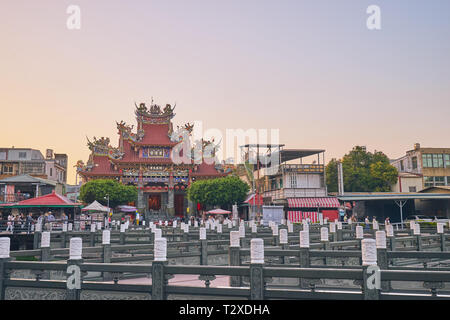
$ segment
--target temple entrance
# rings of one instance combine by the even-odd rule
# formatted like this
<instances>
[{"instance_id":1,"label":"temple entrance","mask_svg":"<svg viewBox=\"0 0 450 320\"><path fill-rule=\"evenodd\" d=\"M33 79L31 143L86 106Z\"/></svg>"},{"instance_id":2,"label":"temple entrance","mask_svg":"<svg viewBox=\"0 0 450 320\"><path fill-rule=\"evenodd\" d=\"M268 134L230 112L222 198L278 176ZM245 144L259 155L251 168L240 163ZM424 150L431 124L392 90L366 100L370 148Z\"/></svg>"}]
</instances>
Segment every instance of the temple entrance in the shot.
<instances>
[{"instance_id":1,"label":"temple entrance","mask_svg":"<svg viewBox=\"0 0 450 320\"><path fill-rule=\"evenodd\" d=\"M174 199L175 211L175 215L183 217L184 215L184 195L182 194L176 194Z\"/></svg>"},{"instance_id":2,"label":"temple entrance","mask_svg":"<svg viewBox=\"0 0 450 320\"><path fill-rule=\"evenodd\" d=\"M151 210L160 210L161 208L161 194L150 194L148 197L148 209Z\"/></svg>"}]
</instances>

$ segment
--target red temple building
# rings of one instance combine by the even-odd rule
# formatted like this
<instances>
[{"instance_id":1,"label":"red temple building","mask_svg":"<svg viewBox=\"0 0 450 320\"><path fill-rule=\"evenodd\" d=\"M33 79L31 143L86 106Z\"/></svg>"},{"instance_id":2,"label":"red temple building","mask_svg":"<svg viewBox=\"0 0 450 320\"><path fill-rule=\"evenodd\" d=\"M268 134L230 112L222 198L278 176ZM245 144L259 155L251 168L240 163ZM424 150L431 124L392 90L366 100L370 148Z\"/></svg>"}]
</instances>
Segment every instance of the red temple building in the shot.
<instances>
[{"instance_id":1,"label":"red temple building","mask_svg":"<svg viewBox=\"0 0 450 320\"><path fill-rule=\"evenodd\" d=\"M115 179L124 184L137 186L138 192L137 209L146 216L155 214L173 216L185 216L189 206L189 214L195 214L198 205L189 202L186 195L186 188L197 179L209 179L226 176L221 166L212 161L206 161L206 153L200 153L201 157L195 156L181 162L174 159L174 155L183 156L182 146L191 136L193 126L188 123L174 131L172 121L175 107L168 104L163 110L152 101L149 110L143 102L136 108L135 112L137 123L136 133L133 128L122 121L117 124L119 138L117 148L111 147L109 138L96 139L92 142L88 140L88 147L92 152L86 165L80 160L77 164L77 172L85 182L95 179ZM217 148L212 141L201 140L189 149L192 155L195 148L199 148L203 152L207 146L214 151L209 153L214 160Z\"/></svg>"}]
</instances>

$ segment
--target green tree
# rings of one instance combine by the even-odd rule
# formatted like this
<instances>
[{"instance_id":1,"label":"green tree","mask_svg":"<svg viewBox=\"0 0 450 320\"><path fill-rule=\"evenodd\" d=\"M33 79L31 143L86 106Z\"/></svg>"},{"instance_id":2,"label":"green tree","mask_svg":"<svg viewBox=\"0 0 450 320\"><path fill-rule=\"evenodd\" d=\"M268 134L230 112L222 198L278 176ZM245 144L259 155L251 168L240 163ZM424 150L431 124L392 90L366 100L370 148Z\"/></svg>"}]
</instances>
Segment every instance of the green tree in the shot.
<instances>
[{"instance_id":1,"label":"green tree","mask_svg":"<svg viewBox=\"0 0 450 320\"><path fill-rule=\"evenodd\" d=\"M115 180L105 179L99 179L90 181L83 185L80 190L80 199L86 203L90 203L96 200L102 204L107 205L106 195L109 195L109 203L110 207L114 207L118 205L126 204L130 202L137 202L137 190L135 186L130 186L124 185Z\"/></svg>"},{"instance_id":2,"label":"green tree","mask_svg":"<svg viewBox=\"0 0 450 320\"><path fill-rule=\"evenodd\" d=\"M229 210L234 203L240 203L245 200L245 198L249 190L249 185L236 176L230 176L232 175L226 177L206 180L199 180L192 183L187 190L188 197L191 201L211 206L219 206Z\"/></svg>"},{"instance_id":3,"label":"green tree","mask_svg":"<svg viewBox=\"0 0 450 320\"><path fill-rule=\"evenodd\" d=\"M386 192L391 191L391 186L396 182L398 173L397 169L391 165L388 158L383 152L377 151L373 153L367 152L364 147L355 146L350 152L343 157L342 161L344 184L344 190L348 192ZM327 164L326 173L327 186L329 192L338 192L337 184L337 160L333 159Z\"/></svg>"}]
</instances>

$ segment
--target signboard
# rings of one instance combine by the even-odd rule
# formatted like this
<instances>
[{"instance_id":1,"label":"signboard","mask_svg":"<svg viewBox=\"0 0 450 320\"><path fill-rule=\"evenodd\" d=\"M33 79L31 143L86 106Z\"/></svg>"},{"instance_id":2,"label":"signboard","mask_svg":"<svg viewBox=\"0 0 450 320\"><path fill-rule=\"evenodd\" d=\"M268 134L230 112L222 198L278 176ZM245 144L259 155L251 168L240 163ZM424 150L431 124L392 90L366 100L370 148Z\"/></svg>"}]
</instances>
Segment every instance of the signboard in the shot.
<instances>
[{"instance_id":1,"label":"signboard","mask_svg":"<svg viewBox=\"0 0 450 320\"><path fill-rule=\"evenodd\" d=\"M262 206L264 225L268 225L270 221L275 223L277 224L281 224L281 222L284 217L284 215L283 206Z\"/></svg>"}]
</instances>

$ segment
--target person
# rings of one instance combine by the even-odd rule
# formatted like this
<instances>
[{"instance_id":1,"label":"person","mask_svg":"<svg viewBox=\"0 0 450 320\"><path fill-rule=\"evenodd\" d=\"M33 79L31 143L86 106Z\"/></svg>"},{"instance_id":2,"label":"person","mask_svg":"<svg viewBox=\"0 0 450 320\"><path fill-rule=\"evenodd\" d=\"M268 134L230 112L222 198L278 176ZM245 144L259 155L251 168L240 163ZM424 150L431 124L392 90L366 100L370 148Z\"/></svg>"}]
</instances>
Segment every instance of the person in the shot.
<instances>
[{"instance_id":1,"label":"person","mask_svg":"<svg viewBox=\"0 0 450 320\"><path fill-rule=\"evenodd\" d=\"M55 218L50 210L48 217L49 227L49 231L52 231L53 224L55 220Z\"/></svg>"},{"instance_id":2,"label":"person","mask_svg":"<svg viewBox=\"0 0 450 320\"><path fill-rule=\"evenodd\" d=\"M347 214L345 214L343 220L345 222L347 222L348 219Z\"/></svg>"},{"instance_id":3,"label":"person","mask_svg":"<svg viewBox=\"0 0 450 320\"><path fill-rule=\"evenodd\" d=\"M365 218L365 224L369 224L369 219L367 215Z\"/></svg>"},{"instance_id":4,"label":"person","mask_svg":"<svg viewBox=\"0 0 450 320\"><path fill-rule=\"evenodd\" d=\"M32 213L30 212L27 217L26 220L27 235L28 234L30 234L31 230L31 228L33 220Z\"/></svg>"},{"instance_id":5,"label":"person","mask_svg":"<svg viewBox=\"0 0 450 320\"><path fill-rule=\"evenodd\" d=\"M388 216L385 220L385 225L389 225L390 223L390 219Z\"/></svg>"},{"instance_id":6,"label":"person","mask_svg":"<svg viewBox=\"0 0 450 320\"><path fill-rule=\"evenodd\" d=\"M13 230L13 217L10 213L8 216L8 219L6 232L8 232L8 229L12 234Z\"/></svg>"}]
</instances>

